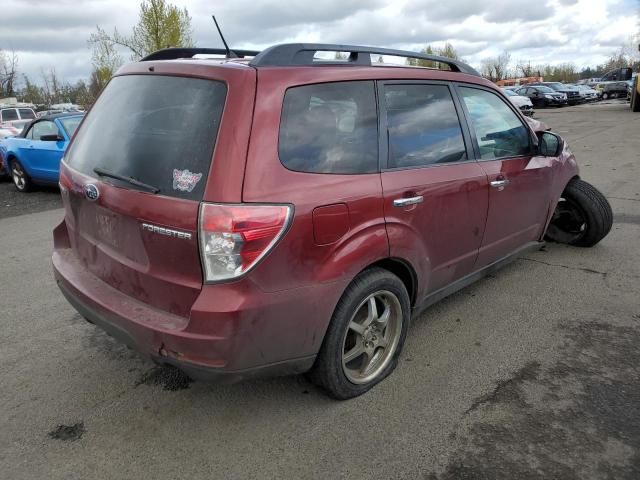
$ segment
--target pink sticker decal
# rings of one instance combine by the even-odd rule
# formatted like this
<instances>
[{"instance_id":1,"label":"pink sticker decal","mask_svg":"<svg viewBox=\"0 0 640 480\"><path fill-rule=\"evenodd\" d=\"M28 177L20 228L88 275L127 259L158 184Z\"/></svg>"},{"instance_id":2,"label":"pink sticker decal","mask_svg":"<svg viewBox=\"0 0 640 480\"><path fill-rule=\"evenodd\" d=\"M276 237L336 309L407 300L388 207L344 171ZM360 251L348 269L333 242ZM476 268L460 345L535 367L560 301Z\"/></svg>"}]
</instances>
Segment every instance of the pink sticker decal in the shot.
<instances>
[{"instance_id":1,"label":"pink sticker decal","mask_svg":"<svg viewBox=\"0 0 640 480\"><path fill-rule=\"evenodd\" d=\"M182 170L173 169L173 189L188 192L192 192L195 187L199 181L202 177L201 173L196 174L191 172L188 169Z\"/></svg>"}]
</instances>

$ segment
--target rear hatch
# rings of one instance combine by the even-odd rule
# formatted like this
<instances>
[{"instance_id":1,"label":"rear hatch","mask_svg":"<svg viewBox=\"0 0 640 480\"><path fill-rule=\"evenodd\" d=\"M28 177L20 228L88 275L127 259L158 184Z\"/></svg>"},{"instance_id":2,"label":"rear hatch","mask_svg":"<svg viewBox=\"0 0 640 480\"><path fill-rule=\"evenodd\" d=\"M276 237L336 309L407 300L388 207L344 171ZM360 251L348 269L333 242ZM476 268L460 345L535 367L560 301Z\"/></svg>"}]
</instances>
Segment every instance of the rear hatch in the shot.
<instances>
[{"instance_id":1,"label":"rear hatch","mask_svg":"<svg viewBox=\"0 0 640 480\"><path fill-rule=\"evenodd\" d=\"M89 271L113 287L141 301L171 313L187 316L202 287L202 272L198 247L198 209L204 193L227 93L226 82L196 78L155 75L127 75L113 78L79 128L62 164L60 182L71 246L75 254Z\"/></svg>"}]
</instances>

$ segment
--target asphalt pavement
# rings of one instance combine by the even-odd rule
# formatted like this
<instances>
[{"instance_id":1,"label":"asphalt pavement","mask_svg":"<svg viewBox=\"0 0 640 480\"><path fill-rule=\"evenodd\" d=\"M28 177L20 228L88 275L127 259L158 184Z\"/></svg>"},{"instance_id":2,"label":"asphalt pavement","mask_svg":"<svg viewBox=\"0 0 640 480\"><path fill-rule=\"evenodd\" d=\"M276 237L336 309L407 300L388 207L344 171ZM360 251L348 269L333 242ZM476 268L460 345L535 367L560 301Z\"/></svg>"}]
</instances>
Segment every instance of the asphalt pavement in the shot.
<instances>
[{"instance_id":1,"label":"asphalt pavement","mask_svg":"<svg viewBox=\"0 0 640 480\"><path fill-rule=\"evenodd\" d=\"M44 192L44 207L28 196L4 196L10 184L0 182L0 202L11 199L0 215L0 364L0 477L10 479L153 479L176 478L237 479L287 478L304 479L535 479L640 479L640 114L632 114L623 102L538 111L537 116L566 138L580 162L582 176L609 197L615 216L612 233L595 248L582 249L552 244L435 305L413 322L398 368L393 375L364 396L343 403L331 400L300 376L255 381L225 386L194 382L140 358L85 321L64 301L50 273L51 230L62 218L55 192Z\"/></svg>"}]
</instances>

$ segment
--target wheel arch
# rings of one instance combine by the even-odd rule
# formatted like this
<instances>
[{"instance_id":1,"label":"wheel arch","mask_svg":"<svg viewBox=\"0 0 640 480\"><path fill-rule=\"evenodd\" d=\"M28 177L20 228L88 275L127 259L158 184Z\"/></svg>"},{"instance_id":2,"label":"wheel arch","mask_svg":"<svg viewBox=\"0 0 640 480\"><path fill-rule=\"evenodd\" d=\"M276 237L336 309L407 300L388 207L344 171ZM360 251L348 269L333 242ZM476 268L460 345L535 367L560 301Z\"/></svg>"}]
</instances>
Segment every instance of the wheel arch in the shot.
<instances>
[{"instance_id":1,"label":"wheel arch","mask_svg":"<svg viewBox=\"0 0 640 480\"><path fill-rule=\"evenodd\" d=\"M411 306L414 306L416 302L418 282L418 277L413 267L405 260L394 257L389 257L377 261L369 265L361 271L364 271L373 267L378 267L386 270L397 276L403 283L409 295Z\"/></svg>"}]
</instances>

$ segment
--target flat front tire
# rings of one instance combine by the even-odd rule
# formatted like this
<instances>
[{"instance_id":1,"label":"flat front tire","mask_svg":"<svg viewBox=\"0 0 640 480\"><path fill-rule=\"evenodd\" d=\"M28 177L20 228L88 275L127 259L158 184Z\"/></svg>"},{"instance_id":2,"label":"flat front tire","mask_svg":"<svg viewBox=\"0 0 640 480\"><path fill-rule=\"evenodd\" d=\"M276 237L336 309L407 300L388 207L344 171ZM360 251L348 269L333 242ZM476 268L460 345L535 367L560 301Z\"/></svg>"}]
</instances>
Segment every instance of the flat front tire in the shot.
<instances>
[{"instance_id":1,"label":"flat front tire","mask_svg":"<svg viewBox=\"0 0 640 480\"><path fill-rule=\"evenodd\" d=\"M613 215L611 207L605 196L589 183L579 179L573 179L567 185L557 206L545 236L552 241L583 247L592 247L602 240L611 230L613 221Z\"/></svg>"},{"instance_id":2,"label":"flat front tire","mask_svg":"<svg viewBox=\"0 0 640 480\"><path fill-rule=\"evenodd\" d=\"M334 398L344 400L358 396L366 392L389 375L395 368L407 334L411 313L410 300L406 288L399 278L386 270L375 267L361 272L347 288L337 305L321 348L313 368L309 375L312 381L324 389Z\"/></svg>"}]
</instances>

